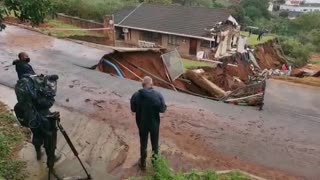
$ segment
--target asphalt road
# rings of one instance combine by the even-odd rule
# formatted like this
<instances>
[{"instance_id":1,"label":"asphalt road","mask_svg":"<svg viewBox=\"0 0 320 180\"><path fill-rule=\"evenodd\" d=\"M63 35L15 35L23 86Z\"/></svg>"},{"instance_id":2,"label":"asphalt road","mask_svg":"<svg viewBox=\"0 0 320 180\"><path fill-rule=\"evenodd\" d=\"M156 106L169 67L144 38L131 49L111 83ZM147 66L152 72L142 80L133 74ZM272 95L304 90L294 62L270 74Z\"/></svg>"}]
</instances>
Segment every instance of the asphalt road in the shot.
<instances>
[{"instance_id":1,"label":"asphalt road","mask_svg":"<svg viewBox=\"0 0 320 180\"><path fill-rule=\"evenodd\" d=\"M220 152L240 159L243 161L260 165L310 179L320 179L320 110L320 97L319 88L295 85L272 80L267 82L267 90L264 111L258 111L254 108L234 106L200 98L159 88L170 106L193 109L196 113L198 109L212 112L219 124L227 124L225 131L215 138L209 130L192 128L191 130L206 137L206 144ZM131 95L140 87L139 83L107 75L100 72L83 68L94 66L103 55L111 50L100 50L71 42L57 39L12 26L8 26L6 30L0 33L0 84L9 87L13 87L17 79L14 67L10 65L20 51L28 52L31 58L31 64L38 73L51 74L59 74L59 92L57 98L57 105L66 108L71 108L79 113L92 112L95 107L87 105L86 100L116 99L127 104ZM213 124L207 124L213 128L219 125ZM175 118L180 117L176 114Z\"/></svg>"}]
</instances>

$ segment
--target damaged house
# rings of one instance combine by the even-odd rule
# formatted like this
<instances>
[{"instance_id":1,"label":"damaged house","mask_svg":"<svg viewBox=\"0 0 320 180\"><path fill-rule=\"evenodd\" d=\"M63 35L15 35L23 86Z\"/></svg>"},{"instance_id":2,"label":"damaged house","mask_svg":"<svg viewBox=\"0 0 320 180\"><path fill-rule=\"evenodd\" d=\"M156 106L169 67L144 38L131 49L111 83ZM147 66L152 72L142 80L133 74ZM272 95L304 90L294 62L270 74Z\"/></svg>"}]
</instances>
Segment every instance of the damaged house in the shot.
<instances>
[{"instance_id":1,"label":"damaged house","mask_svg":"<svg viewBox=\"0 0 320 180\"><path fill-rule=\"evenodd\" d=\"M157 47L165 48L169 50L177 49L180 54L184 56L195 56L201 51L211 55L215 58L223 56L238 43L238 38L240 35L240 28L236 21L226 9L212 9L201 7L169 6L149 4L145 4L143 3L134 8L121 10L114 15L114 24L116 31L116 37L117 41L122 41L129 45L148 48Z\"/></svg>"}]
</instances>

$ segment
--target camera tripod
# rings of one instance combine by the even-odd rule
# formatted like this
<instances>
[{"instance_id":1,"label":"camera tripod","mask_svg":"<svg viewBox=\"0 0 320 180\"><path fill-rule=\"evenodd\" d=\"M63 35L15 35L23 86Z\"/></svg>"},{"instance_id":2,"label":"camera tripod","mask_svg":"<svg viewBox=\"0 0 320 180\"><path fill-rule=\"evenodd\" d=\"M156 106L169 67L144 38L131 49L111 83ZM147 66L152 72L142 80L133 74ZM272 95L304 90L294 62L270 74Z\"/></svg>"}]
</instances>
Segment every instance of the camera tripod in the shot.
<instances>
[{"instance_id":1,"label":"camera tripod","mask_svg":"<svg viewBox=\"0 0 320 180\"><path fill-rule=\"evenodd\" d=\"M78 151L76 149L73 144L68 135L62 126L60 122L60 116L59 112L55 112L47 116L47 117L51 124L51 131L52 133L49 138L48 148L49 150L47 156L48 156L47 160L48 170L48 180L51 180L51 175L52 175L58 180L64 180L58 176L54 170L55 157L55 153L57 141L57 133L58 129L61 132L72 151L74 155L77 159L81 165L83 170L85 171L87 177L83 178L75 178L78 180L92 180L91 176L88 172L84 165L79 157Z\"/></svg>"}]
</instances>

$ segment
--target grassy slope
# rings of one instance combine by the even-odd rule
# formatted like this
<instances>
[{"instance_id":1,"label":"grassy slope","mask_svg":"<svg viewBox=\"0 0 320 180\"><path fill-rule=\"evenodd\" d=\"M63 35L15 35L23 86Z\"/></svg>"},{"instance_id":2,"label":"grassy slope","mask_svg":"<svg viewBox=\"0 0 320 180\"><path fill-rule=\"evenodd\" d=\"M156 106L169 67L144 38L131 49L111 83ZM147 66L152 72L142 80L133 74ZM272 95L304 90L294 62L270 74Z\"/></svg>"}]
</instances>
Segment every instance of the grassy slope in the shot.
<instances>
[{"instance_id":1,"label":"grassy slope","mask_svg":"<svg viewBox=\"0 0 320 180\"><path fill-rule=\"evenodd\" d=\"M248 45L254 46L260 44L264 43L270 40L275 38L275 35L270 34L266 35L263 36L261 41L258 41L257 39L258 35L254 34L251 34L251 35L248 40ZM243 32L242 30L241 35L246 36L248 37L249 33L247 32Z\"/></svg>"},{"instance_id":2,"label":"grassy slope","mask_svg":"<svg viewBox=\"0 0 320 180\"><path fill-rule=\"evenodd\" d=\"M185 59L183 59L183 64L186 70L187 69L193 69L201 67L214 67L215 65L211 63L200 61Z\"/></svg>"},{"instance_id":3,"label":"grassy slope","mask_svg":"<svg viewBox=\"0 0 320 180\"><path fill-rule=\"evenodd\" d=\"M25 138L25 136L20 128L15 124L15 120L12 114L7 111L5 105L0 102L0 179L2 177L9 180L20 180L25 179L26 175L25 170L24 172L25 166L25 162L15 160L16 152L20 149Z\"/></svg>"}]
</instances>

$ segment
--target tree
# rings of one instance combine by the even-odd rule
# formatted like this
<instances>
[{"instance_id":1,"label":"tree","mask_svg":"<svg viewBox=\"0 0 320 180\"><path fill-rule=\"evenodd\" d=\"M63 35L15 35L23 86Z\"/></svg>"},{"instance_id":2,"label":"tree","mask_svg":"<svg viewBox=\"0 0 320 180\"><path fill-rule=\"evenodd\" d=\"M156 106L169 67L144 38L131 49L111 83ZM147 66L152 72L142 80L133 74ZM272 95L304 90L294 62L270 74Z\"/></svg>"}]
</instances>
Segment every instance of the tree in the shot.
<instances>
[{"instance_id":1,"label":"tree","mask_svg":"<svg viewBox=\"0 0 320 180\"><path fill-rule=\"evenodd\" d=\"M285 0L277 0L276 2L280 4L283 4L287 1Z\"/></svg>"},{"instance_id":2,"label":"tree","mask_svg":"<svg viewBox=\"0 0 320 180\"><path fill-rule=\"evenodd\" d=\"M289 12L287 11L281 11L279 14L279 16L284 18L288 18L289 14Z\"/></svg>"},{"instance_id":3,"label":"tree","mask_svg":"<svg viewBox=\"0 0 320 180\"><path fill-rule=\"evenodd\" d=\"M249 17L253 20L259 19L262 18L268 19L270 18L270 14L268 10L269 2L268 0L242 0L240 4L244 9L245 11L245 15Z\"/></svg>"},{"instance_id":4,"label":"tree","mask_svg":"<svg viewBox=\"0 0 320 180\"><path fill-rule=\"evenodd\" d=\"M3 21L4 13L4 12L8 11L12 11L16 17L17 17L22 21L29 21L34 25L38 25L43 22L46 16L53 10L52 8L52 4L50 0L4 0L2 3L2 7L0 10L0 21Z\"/></svg>"},{"instance_id":5,"label":"tree","mask_svg":"<svg viewBox=\"0 0 320 180\"><path fill-rule=\"evenodd\" d=\"M258 8L254 6L249 6L244 9L245 11L246 16L250 17L252 20L261 19L264 17L262 13L259 8Z\"/></svg>"},{"instance_id":6,"label":"tree","mask_svg":"<svg viewBox=\"0 0 320 180\"><path fill-rule=\"evenodd\" d=\"M168 5L172 4L172 0L142 0L142 2L151 3L155 3Z\"/></svg>"},{"instance_id":7,"label":"tree","mask_svg":"<svg viewBox=\"0 0 320 180\"><path fill-rule=\"evenodd\" d=\"M292 22L293 27L297 29L297 31L303 31L307 32L316 29L320 29L320 12L314 12L312 13L307 13L303 15L298 17L298 18L293 21Z\"/></svg>"},{"instance_id":8,"label":"tree","mask_svg":"<svg viewBox=\"0 0 320 180\"><path fill-rule=\"evenodd\" d=\"M211 0L182 0L178 1L175 1L184 6L199 6L208 7L212 7L213 1Z\"/></svg>"},{"instance_id":9,"label":"tree","mask_svg":"<svg viewBox=\"0 0 320 180\"><path fill-rule=\"evenodd\" d=\"M6 26L3 24L5 13L6 15L6 10L4 6L3 2L0 2L0 31L3 31L1 30L5 29Z\"/></svg>"},{"instance_id":10,"label":"tree","mask_svg":"<svg viewBox=\"0 0 320 180\"><path fill-rule=\"evenodd\" d=\"M217 0L212 0L212 5L210 5L214 8L224 8L224 5L218 2L215 1Z\"/></svg>"},{"instance_id":11,"label":"tree","mask_svg":"<svg viewBox=\"0 0 320 180\"><path fill-rule=\"evenodd\" d=\"M245 23L245 12L243 8L241 7L243 6L237 5L232 5L227 8L230 10L231 14L240 24Z\"/></svg>"}]
</instances>

